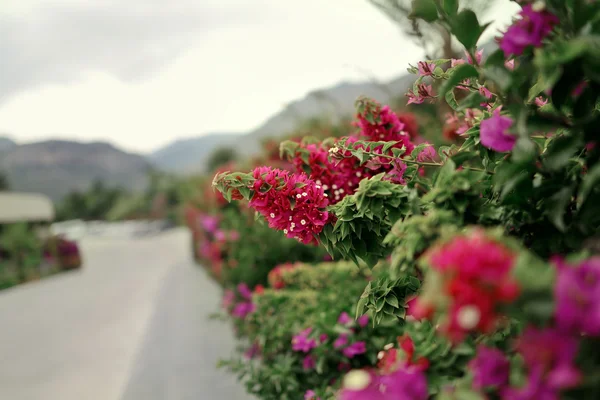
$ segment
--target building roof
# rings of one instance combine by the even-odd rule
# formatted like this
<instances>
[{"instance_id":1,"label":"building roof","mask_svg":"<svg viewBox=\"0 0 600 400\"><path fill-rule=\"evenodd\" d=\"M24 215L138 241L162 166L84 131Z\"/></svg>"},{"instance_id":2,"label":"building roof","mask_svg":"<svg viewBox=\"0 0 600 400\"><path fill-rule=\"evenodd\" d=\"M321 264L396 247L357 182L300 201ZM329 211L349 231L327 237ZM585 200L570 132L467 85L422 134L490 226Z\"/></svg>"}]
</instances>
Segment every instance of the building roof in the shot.
<instances>
[{"instance_id":1,"label":"building roof","mask_svg":"<svg viewBox=\"0 0 600 400\"><path fill-rule=\"evenodd\" d=\"M20 222L52 221L55 216L54 206L50 198L44 195L35 193L0 192L0 224Z\"/></svg>"}]
</instances>

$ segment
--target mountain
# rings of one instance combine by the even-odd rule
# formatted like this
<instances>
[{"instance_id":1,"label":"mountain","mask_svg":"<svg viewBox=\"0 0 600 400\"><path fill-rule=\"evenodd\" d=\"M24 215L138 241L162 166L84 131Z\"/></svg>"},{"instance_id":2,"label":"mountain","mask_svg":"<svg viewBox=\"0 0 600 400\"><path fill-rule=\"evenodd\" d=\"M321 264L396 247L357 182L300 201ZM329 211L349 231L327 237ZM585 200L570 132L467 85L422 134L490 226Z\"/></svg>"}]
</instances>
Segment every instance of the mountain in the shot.
<instances>
[{"instance_id":1,"label":"mountain","mask_svg":"<svg viewBox=\"0 0 600 400\"><path fill-rule=\"evenodd\" d=\"M352 115L354 111L354 103L357 98L362 95L371 97L382 103L386 103L406 92L412 85L415 79L414 75L404 75L385 83L367 82L356 83L344 82L332 87L310 92L303 98L290 103L287 107L270 118L260 126L237 140L236 146L249 154L256 152L260 149L260 143L264 138L281 136L291 131L298 126L299 121L317 117L328 117L333 120L338 120L342 117Z\"/></svg>"},{"instance_id":2,"label":"mountain","mask_svg":"<svg viewBox=\"0 0 600 400\"><path fill-rule=\"evenodd\" d=\"M214 150L222 146L234 145L241 156L253 155L260 150L260 143L264 138L281 136L295 129L300 121L318 117L327 117L333 120L337 120L354 112L354 102L358 96L364 95L372 97L384 103L401 94L411 87L415 78L411 75L404 75L389 82L382 83L366 82L354 83L344 82L329 88L312 91L303 98L295 101L279 112L275 114L260 126L254 130L245 134L236 134L216 133L194 138L178 140L150 154L148 158L153 165L162 170L177 173L190 173L204 170L207 159Z\"/></svg>"},{"instance_id":3,"label":"mountain","mask_svg":"<svg viewBox=\"0 0 600 400\"><path fill-rule=\"evenodd\" d=\"M61 140L49 140L40 142L24 144L16 144L11 148L0 153L0 169L6 173L10 184L11 190L40 192L49 196L54 200L58 200L72 190L87 190L95 180L102 180L106 185L119 186L132 190L141 190L147 185L147 172L151 166L143 156L125 152L105 142L97 142L85 143Z\"/></svg>"},{"instance_id":4,"label":"mountain","mask_svg":"<svg viewBox=\"0 0 600 400\"><path fill-rule=\"evenodd\" d=\"M10 150L14 148L17 144L13 140L8 137L0 136L0 152L2 152Z\"/></svg>"},{"instance_id":5,"label":"mountain","mask_svg":"<svg viewBox=\"0 0 600 400\"><path fill-rule=\"evenodd\" d=\"M149 161L158 169L168 172L184 174L203 171L206 166L206 162L208 158L214 150L222 146L226 146L230 144L240 136L239 134L227 133L212 133L202 136L177 140L155 151L148 156Z\"/></svg>"}]
</instances>

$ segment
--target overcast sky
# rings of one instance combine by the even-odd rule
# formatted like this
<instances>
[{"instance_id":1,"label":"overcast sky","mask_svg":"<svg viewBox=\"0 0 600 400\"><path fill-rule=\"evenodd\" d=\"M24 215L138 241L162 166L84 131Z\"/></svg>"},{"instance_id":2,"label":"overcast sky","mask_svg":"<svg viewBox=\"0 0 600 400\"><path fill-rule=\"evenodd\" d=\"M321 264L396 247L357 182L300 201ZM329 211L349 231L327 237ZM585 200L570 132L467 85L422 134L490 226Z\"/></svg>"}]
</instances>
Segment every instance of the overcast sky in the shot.
<instances>
[{"instance_id":1,"label":"overcast sky","mask_svg":"<svg viewBox=\"0 0 600 400\"><path fill-rule=\"evenodd\" d=\"M401 34L398 28L365 0L0 0L0 132L20 142L51 138L67 138L85 141L107 140L127 150L150 151L175 139L212 132L243 132L251 130L291 101L316 88L333 85L343 80L365 80L364 69L383 81L405 72L408 63L417 61L422 55L421 50ZM493 17L496 22L488 37L509 21L516 7L504 0Z\"/></svg>"}]
</instances>

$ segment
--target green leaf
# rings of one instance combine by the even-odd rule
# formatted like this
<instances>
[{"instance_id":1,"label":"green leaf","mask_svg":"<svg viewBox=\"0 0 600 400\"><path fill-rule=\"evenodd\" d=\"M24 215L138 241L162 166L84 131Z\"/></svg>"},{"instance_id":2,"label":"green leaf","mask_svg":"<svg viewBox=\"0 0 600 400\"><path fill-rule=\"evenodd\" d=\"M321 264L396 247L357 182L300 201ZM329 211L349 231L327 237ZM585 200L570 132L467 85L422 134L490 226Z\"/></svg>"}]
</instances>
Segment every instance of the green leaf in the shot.
<instances>
[{"instance_id":1,"label":"green leaf","mask_svg":"<svg viewBox=\"0 0 600 400\"><path fill-rule=\"evenodd\" d=\"M583 146L583 142L580 136L576 135L562 135L552 141L549 146L545 160L545 166L551 170L557 171L565 167L572 155Z\"/></svg>"},{"instance_id":2,"label":"green leaf","mask_svg":"<svg viewBox=\"0 0 600 400\"><path fill-rule=\"evenodd\" d=\"M457 102L453 91L451 90L449 90L445 95L445 99L447 103L453 110L457 111L459 107L458 103Z\"/></svg>"},{"instance_id":3,"label":"green leaf","mask_svg":"<svg viewBox=\"0 0 600 400\"><path fill-rule=\"evenodd\" d=\"M396 308L399 308L399 304L398 300L395 295L391 294L389 294L385 299L388 304Z\"/></svg>"},{"instance_id":4,"label":"green leaf","mask_svg":"<svg viewBox=\"0 0 600 400\"><path fill-rule=\"evenodd\" d=\"M573 188L571 187L564 187L549 198L548 197L547 204L546 213L551 222L553 223L556 228L563 232L567 229L564 222L564 216L566 208L571 200Z\"/></svg>"},{"instance_id":5,"label":"green leaf","mask_svg":"<svg viewBox=\"0 0 600 400\"><path fill-rule=\"evenodd\" d=\"M435 22L438 18L437 8L434 0L413 0L412 7L411 18L418 18L422 19L427 22Z\"/></svg>"},{"instance_id":6,"label":"green leaf","mask_svg":"<svg viewBox=\"0 0 600 400\"><path fill-rule=\"evenodd\" d=\"M486 26L480 26L476 15L472 10L466 9L454 17L450 19L451 30L461 44L468 50L474 50L479 39Z\"/></svg>"},{"instance_id":7,"label":"green leaf","mask_svg":"<svg viewBox=\"0 0 600 400\"><path fill-rule=\"evenodd\" d=\"M442 3L443 10L450 16L453 16L457 14L458 10L458 0L443 0Z\"/></svg>"},{"instance_id":8,"label":"green leaf","mask_svg":"<svg viewBox=\"0 0 600 400\"><path fill-rule=\"evenodd\" d=\"M600 181L600 164L596 164L591 168L583 178L579 192L577 196L577 209L580 209L589 195L596 186Z\"/></svg>"},{"instance_id":9,"label":"green leaf","mask_svg":"<svg viewBox=\"0 0 600 400\"><path fill-rule=\"evenodd\" d=\"M450 91L457 85L466 79L479 76L478 72L473 65L469 64L462 64L454 68L453 67L453 72L442 86L440 89L440 96L444 96Z\"/></svg>"}]
</instances>

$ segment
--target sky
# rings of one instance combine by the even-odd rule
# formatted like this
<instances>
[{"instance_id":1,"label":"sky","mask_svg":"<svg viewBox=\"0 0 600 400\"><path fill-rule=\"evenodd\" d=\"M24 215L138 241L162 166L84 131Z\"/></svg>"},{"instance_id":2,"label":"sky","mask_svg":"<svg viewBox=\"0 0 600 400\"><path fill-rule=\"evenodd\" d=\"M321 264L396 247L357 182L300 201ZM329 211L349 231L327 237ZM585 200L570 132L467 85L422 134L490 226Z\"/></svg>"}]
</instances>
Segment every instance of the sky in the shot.
<instances>
[{"instance_id":1,"label":"sky","mask_svg":"<svg viewBox=\"0 0 600 400\"><path fill-rule=\"evenodd\" d=\"M402 34L400 29L366 0L63 0L2 0L0 11L0 135L6 135L21 143L52 138L86 141L108 141L128 151L149 152L178 138L196 136L213 132L249 132L290 102L315 89L334 85L342 81L359 81L368 79L364 71L384 82L406 72L407 65L423 58L422 50ZM509 22L518 7L506 0L501 0L492 15L494 24L487 33L488 39Z\"/></svg>"}]
</instances>

